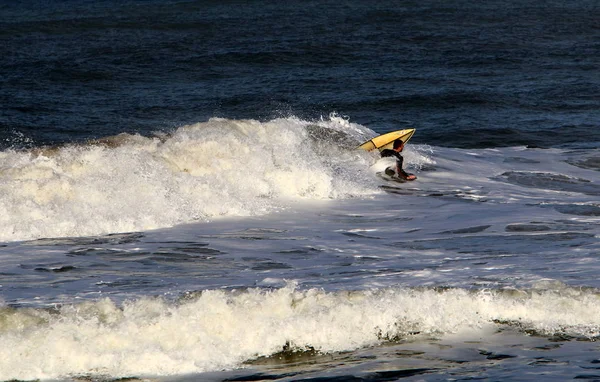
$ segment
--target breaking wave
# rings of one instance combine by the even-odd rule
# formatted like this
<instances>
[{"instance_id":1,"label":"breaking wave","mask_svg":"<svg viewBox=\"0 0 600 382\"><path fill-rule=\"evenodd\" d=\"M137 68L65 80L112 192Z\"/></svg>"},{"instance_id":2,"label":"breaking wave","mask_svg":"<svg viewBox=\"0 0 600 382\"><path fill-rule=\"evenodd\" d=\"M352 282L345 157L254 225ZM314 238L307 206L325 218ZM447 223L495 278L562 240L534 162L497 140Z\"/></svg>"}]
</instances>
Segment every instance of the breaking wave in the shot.
<instances>
[{"instance_id":1,"label":"breaking wave","mask_svg":"<svg viewBox=\"0 0 600 382\"><path fill-rule=\"evenodd\" d=\"M373 162L373 155L355 149L360 142L375 135L371 130L333 115L329 119L313 122L303 121L292 117L265 122L214 118L206 122L181 127L171 134L162 134L152 137L123 134L80 145L37 148L24 151L7 150L0 153L0 212L0 241L24 240L45 237L83 236L156 229L194 221L206 221L217 217L260 215L285 207L291 202L358 197L377 192L368 169Z\"/></svg>"}]
</instances>

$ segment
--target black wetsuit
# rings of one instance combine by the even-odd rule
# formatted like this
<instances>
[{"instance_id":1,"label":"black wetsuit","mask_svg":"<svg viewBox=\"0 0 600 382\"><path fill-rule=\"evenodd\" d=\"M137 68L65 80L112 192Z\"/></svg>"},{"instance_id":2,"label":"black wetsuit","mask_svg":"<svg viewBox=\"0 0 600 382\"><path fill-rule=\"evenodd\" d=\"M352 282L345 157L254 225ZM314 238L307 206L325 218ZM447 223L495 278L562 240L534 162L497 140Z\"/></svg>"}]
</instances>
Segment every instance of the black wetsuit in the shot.
<instances>
[{"instance_id":1,"label":"black wetsuit","mask_svg":"<svg viewBox=\"0 0 600 382\"><path fill-rule=\"evenodd\" d=\"M397 171L401 172L397 175L402 177L406 179L407 178L412 174L409 174L403 170L403 158L400 154L400 153L394 150L389 149L385 149L381 151L381 157L395 157L396 159Z\"/></svg>"}]
</instances>

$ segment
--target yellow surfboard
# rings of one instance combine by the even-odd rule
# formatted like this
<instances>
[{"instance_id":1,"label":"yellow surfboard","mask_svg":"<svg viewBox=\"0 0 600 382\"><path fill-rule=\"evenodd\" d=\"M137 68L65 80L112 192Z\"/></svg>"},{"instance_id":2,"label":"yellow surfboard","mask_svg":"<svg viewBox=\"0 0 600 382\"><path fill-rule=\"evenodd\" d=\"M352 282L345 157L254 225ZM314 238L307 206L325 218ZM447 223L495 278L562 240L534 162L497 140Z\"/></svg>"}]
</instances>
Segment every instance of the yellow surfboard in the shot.
<instances>
[{"instance_id":1,"label":"yellow surfboard","mask_svg":"<svg viewBox=\"0 0 600 382\"><path fill-rule=\"evenodd\" d=\"M399 130L380 135L372 139L365 142L358 147L360 148L369 151L376 149L378 149L381 151L385 149L392 149L394 140L401 139L405 143L409 141L414 133L416 129L405 129L403 130Z\"/></svg>"}]
</instances>

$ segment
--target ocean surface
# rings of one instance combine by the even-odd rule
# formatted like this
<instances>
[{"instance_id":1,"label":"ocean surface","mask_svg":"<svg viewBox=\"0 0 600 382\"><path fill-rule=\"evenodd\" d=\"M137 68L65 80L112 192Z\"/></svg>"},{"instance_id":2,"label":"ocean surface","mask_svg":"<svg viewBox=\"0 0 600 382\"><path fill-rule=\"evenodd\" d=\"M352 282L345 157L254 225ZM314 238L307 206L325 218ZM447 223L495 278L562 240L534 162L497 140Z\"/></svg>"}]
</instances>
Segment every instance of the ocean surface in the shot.
<instances>
[{"instance_id":1,"label":"ocean surface","mask_svg":"<svg viewBox=\"0 0 600 382\"><path fill-rule=\"evenodd\" d=\"M0 1L0 381L366 381L533 381L600 380L600 17L600 3L593 1L410 1L232 1L118 0ZM405 128L417 129L404 152L406 170L418 176L415 182L398 183L379 176L391 159L356 149L359 144L381 133Z\"/></svg>"}]
</instances>

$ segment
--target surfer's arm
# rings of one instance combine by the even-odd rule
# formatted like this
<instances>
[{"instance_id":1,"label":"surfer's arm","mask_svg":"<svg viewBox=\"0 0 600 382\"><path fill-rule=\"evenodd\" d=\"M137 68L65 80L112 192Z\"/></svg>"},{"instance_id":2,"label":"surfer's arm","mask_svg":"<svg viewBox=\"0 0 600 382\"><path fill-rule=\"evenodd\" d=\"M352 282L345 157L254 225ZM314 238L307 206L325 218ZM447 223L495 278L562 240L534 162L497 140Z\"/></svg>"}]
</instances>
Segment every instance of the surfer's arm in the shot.
<instances>
[{"instance_id":1,"label":"surfer's arm","mask_svg":"<svg viewBox=\"0 0 600 382\"><path fill-rule=\"evenodd\" d=\"M396 159L397 171L396 171L399 177L401 177L406 180L415 180L416 176L412 174L406 172L403 168L403 158L399 153L395 152L394 151Z\"/></svg>"},{"instance_id":2,"label":"surfer's arm","mask_svg":"<svg viewBox=\"0 0 600 382\"><path fill-rule=\"evenodd\" d=\"M414 180L418 178L413 174L408 173L401 168L399 166L397 169L398 176L399 176L406 180Z\"/></svg>"}]
</instances>

